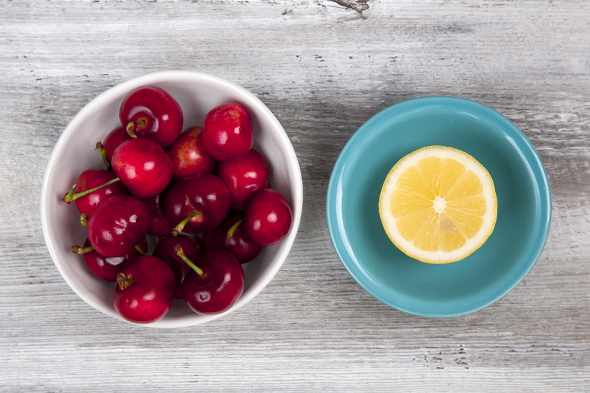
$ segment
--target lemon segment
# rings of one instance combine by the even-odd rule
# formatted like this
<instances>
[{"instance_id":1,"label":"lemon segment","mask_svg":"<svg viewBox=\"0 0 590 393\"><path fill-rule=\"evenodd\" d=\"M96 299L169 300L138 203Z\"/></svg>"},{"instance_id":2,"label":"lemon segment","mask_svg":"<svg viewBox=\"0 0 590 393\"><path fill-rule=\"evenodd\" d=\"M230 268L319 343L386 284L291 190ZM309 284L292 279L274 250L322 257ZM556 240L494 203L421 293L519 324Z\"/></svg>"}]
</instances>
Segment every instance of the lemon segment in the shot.
<instances>
[{"instance_id":1,"label":"lemon segment","mask_svg":"<svg viewBox=\"0 0 590 393\"><path fill-rule=\"evenodd\" d=\"M379 211L383 226L390 240L402 251L411 257L427 263L441 264L455 262L465 258L483 245L494 229L497 215L497 200L492 179L486 169L476 160L465 152L452 148L440 146L430 146L418 150L404 157L392 168L384 182L379 201Z\"/></svg>"}]
</instances>

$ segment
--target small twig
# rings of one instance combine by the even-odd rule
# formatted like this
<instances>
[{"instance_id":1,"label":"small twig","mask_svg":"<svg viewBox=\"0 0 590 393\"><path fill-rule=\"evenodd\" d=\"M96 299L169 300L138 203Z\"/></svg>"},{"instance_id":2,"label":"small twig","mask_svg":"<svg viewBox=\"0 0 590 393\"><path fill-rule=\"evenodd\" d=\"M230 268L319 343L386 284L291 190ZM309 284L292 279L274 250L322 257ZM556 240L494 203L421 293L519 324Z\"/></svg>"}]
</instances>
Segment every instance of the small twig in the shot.
<instances>
[{"instance_id":1,"label":"small twig","mask_svg":"<svg viewBox=\"0 0 590 393\"><path fill-rule=\"evenodd\" d=\"M352 9L356 11L360 14L369 8L369 5L365 3L369 0L355 0L359 3L364 3L362 4L355 4L354 0L350 2L343 0L329 0L347 8Z\"/></svg>"}]
</instances>

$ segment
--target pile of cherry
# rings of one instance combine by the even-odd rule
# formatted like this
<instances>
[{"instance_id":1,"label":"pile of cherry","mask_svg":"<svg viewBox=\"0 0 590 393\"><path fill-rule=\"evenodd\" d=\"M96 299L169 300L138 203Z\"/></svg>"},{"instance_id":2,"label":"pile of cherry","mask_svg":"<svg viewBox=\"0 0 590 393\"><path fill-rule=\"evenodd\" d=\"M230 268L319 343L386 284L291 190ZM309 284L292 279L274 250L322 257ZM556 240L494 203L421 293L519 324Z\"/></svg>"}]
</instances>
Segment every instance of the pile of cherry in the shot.
<instances>
[{"instance_id":1,"label":"pile of cherry","mask_svg":"<svg viewBox=\"0 0 590 393\"><path fill-rule=\"evenodd\" d=\"M183 115L179 104L164 89L148 86L132 91L121 104L119 118L123 125L109 133L103 143L98 142L96 146L108 170L89 169L81 173L74 186L64 197L65 202L75 201L88 236L83 247L73 246L72 251L83 255L88 268L101 279L117 283L113 300L114 308L124 318L135 323L150 323L161 319L170 309L174 298L183 299L194 312L206 315L222 313L230 308L244 292L245 278L241 264L251 261L259 255L263 246L275 244L284 239L290 230L292 214L288 201L279 193L270 188L268 166L261 154L253 150L253 133L250 115L239 103L225 103L211 110L204 119L203 127L195 126L182 131ZM146 233L159 239L152 256L145 255L148 249Z\"/></svg>"}]
</instances>

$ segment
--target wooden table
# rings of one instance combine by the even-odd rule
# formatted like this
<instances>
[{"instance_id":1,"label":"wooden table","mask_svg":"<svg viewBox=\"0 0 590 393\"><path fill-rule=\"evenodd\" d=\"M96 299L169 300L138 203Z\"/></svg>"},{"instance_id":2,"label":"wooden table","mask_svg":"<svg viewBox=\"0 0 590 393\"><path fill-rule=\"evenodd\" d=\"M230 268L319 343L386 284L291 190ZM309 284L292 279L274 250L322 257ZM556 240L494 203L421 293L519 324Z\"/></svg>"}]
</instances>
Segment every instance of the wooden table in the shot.
<instances>
[{"instance_id":1,"label":"wooden table","mask_svg":"<svg viewBox=\"0 0 590 393\"><path fill-rule=\"evenodd\" d=\"M0 392L207 391L234 392L316 392L466 391L571 392L590 391L590 36L590 1L440 1L374 0L352 3L325 0L275 1L92 1L0 0ZM292 141L302 169L304 186L304 211L297 239L287 261L270 285L244 308L206 325L176 330L140 329L107 317L86 304L67 286L49 257L40 229L39 200L41 182L51 150L68 122L87 102L111 86L149 72L171 69L195 70L218 75L251 90L274 112ZM537 265L520 286L496 304L466 317L438 320L410 316L387 307L364 292L346 272L332 248L325 221L325 199L329 176L338 154L356 129L379 110L406 99L434 95L456 96L483 102L508 117L528 136L540 154L552 185L553 217L549 238Z\"/></svg>"}]
</instances>

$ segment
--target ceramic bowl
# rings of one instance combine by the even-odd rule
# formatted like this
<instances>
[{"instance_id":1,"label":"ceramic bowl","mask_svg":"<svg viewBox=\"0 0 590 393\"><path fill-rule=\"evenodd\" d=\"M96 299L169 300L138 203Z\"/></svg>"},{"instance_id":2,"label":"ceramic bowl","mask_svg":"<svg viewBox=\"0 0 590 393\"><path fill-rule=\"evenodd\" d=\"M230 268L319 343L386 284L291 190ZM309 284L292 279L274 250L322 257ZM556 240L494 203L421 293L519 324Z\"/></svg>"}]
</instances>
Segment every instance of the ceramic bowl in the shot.
<instances>
[{"instance_id":1,"label":"ceramic bowl","mask_svg":"<svg viewBox=\"0 0 590 393\"><path fill-rule=\"evenodd\" d=\"M182 301L176 300L170 312L160 321L144 326L157 327L180 327L204 323L238 309L246 304L265 288L275 275L287 257L296 236L302 211L302 177L294 150L282 126L268 108L256 97L245 89L220 78L202 73L179 71L170 71L150 74L122 83L106 91L87 104L71 121L58 140L51 155L44 177L41 196L41 217L44 237L52 259L65 280L80 297L92 306L106 314L122 320L113 308L112 301L115 285L96 278L87 268L82 257L71 252L70 247L75 244L81 245L87 236L79 221L79 214L74 204L68 205L60 200L82 171L91 168L104 168L100 155L94 151L95 143L103 140L109 132L120 125L118 117L119 107L126 94L139 87L153 85L165 89L177 100L182 108L184 117L184 129L190 126L201 125L207 112L216 106L229 101L239 102L246 107L252 117L255 141L254 148L266 158L270 168L270 180L273 188L282 193L291 204L293 212L292 226L288 237L278 244L264 248L260 256L250 263L243 265L246 277L245 292L232 308L223 314L212 316L202 316L191 311Z\"/></svg>"},{"instance_id":2,"label":"ceramic bowl","mask_svg":"<svg viewBox=\"0 0 590 393\"><path fill-rule=\"evenodd\" d=\"M529 140L513 123L495 111L476 102L450 97L427 97L401 102L382 111L365 123L352 137L341 152L331 175L327 196L327 223L334 247L344 266L356 281L375 298L396 309L415 315L427 317L455 317L475 312L499 300L523 280L539 258L549 232L551 209L551 199L548 181L542 162ZM432 145L442 145L462 150L474 157L488 170L494 181L498 203L497 220L494 231L482 247L463 260L445 265L433 265L420 262L405 255L388 238L382 226L378 209L378 201L383 183L388 173L398 160L417 149Z\"/></svg>"}]
</instances>

